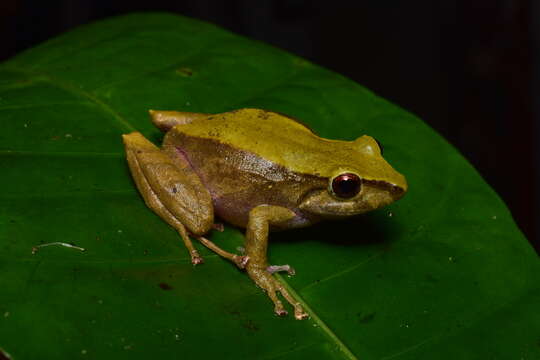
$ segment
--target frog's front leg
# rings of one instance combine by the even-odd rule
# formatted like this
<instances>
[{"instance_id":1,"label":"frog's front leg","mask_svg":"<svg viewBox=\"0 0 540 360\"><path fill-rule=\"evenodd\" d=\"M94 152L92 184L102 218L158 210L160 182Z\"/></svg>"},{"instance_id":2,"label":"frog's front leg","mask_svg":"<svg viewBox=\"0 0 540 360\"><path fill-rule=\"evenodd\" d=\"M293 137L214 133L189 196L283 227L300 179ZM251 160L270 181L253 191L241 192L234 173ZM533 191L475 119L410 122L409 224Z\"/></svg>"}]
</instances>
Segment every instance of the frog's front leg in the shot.
<instances>
[{"instance_id":1,"label":"frog's front leg","mask_svg":"<svg viewBox=\"0 0 540 360\"><path fill-rule=\"evenodd\" d=\"M249 261L246 267L247 272L254 282L266 292L274 304L274 310L276 314L281 316L287 314L287 312L278 298L276 293L278 292L294 307L296 319L305 319L308 315L304 311L300 303L293 298L279 281L268 272L267 253L267 249L269 226L273 224L279 224L291 219L295 216L294 212L286 208L278 206L260 205L250 211L246 234L246 244L245 248Z\"/></svg>"}]
</instances>

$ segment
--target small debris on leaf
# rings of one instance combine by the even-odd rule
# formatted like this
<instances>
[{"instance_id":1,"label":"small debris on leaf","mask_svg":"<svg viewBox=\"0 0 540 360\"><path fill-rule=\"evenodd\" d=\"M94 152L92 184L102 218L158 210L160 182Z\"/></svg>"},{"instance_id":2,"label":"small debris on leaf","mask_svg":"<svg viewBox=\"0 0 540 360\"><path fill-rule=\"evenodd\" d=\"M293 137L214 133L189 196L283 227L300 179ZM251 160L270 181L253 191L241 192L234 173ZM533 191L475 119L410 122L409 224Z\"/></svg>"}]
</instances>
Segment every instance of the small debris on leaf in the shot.
<instances>
[{"instance_id":1,"label":"small debris on leaf","mask_svg":"<svg viewBox=\"0 0 540 360\"><path fill-rule=\"evenodd\" d=\"M86 249L72 244L61 242L53 242L51 243L46 243L34 246L33 248L32 246L32 254L36 254L39 249L39 248L49 246L55 245L60 246L71 248L84 252Z\"/></svg>"}]
</instances>

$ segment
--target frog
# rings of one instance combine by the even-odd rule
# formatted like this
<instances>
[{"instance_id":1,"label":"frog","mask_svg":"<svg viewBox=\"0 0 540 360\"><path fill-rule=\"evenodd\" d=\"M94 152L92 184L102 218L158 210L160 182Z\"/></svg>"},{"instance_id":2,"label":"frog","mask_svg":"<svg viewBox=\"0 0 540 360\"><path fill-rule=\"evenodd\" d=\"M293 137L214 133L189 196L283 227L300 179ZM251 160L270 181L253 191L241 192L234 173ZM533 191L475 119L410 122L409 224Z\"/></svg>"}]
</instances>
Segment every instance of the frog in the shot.
<instances>
[{"instance_id":1,"label":"frog","mask_svg":"<svg viewBox=\"0 0 540 360\"><path fill-rule=\"evenodd\" d=\"M270 232L310 226L324 220L348 218L381 208L401 198L407 191L408 185L404 176L393 168L383 157L381 145L371 136L363 135L351 141L327 139L319 136L309 127L299 120L281 113L264 109L245 108L216 114L163 110L149 110L151 122L165 134L160 148L136 131L123 135L127 163L135 184L147 206L178 232L190 255L192 264L197 265L205 262L191 240L194 239L246 272L253 282L265 292L272 302L275 315L284 316L289 314L281 299L285 299L294 310L294 317L301 321L309 316L301 302L288 291L275 272L282 270L293 271L289 265L268 265L267 252ZM228 252L208 239L208 233L221 227L216 219L246 230L244 251L237 253Z\"/></svg>"}]
</instances>

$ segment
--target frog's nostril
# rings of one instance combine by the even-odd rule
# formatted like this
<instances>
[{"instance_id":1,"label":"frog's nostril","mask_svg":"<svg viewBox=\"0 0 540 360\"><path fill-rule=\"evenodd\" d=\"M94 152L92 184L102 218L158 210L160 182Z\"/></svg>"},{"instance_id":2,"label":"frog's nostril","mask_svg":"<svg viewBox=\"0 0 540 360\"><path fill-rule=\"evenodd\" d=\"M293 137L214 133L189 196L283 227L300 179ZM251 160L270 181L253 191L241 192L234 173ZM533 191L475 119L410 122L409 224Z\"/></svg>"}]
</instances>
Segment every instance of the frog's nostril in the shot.
<instances>
[{"instance_id":1,"label":"frog's nostril","mask_svg":"<svg viewBox=\"0 0 540 360\"><path fill-rule=\"evenodd\" d=\"M392 198L394 201L399 199L405 194L405 190L399 186L393 185L389 188L389 193Z\"/></svg>"}]
</instances>

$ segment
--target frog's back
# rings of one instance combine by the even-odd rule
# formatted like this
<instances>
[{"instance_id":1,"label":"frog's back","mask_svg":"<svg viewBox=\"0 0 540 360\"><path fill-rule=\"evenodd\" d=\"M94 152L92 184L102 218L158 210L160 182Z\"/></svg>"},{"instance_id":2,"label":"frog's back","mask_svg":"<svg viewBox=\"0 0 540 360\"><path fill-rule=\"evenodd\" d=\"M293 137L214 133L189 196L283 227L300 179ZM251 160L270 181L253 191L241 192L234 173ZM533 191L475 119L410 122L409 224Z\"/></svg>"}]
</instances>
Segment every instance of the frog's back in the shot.
<instances>
[{"instance_id":1,"label":"frog's back","mask_svg":"<svg viewBox=\"0 0 540 360\"><path fill-rule=\"evenodd\" d=\"M197 120L190 124L178 126L174 130L191 137L214 140L234 148L245 150L286 168L299 173L312 174L328 177L338 167L343 166L343 161L348 162L351 157L351 151L356 152L354 142L324 139L313 133L308 127L293 119L274 112L257 109L241 109L221 114L210 115L205 119Z\"/></svg>"},{"instance_id":2,"label":"frog's back","mask_svg":"<svg viewBox=\"0 0 540 360\"><path fill-rule=\"evenodd\" d=\"M223 143L240 148L251 148L258 153L264 152L264 147L269 144L276 144L276 140L289 147L297 146L299 141L304 143L309 139L317 138L317 136L305 125L289 117L273 112L265 110L247 108L219 114L211 115L204 119L199 119L190 124L182 125L177 130L192 136L217 140ZM297 141L290 141L293 139L297 139Z\"/></svg>"}]
</instances>

